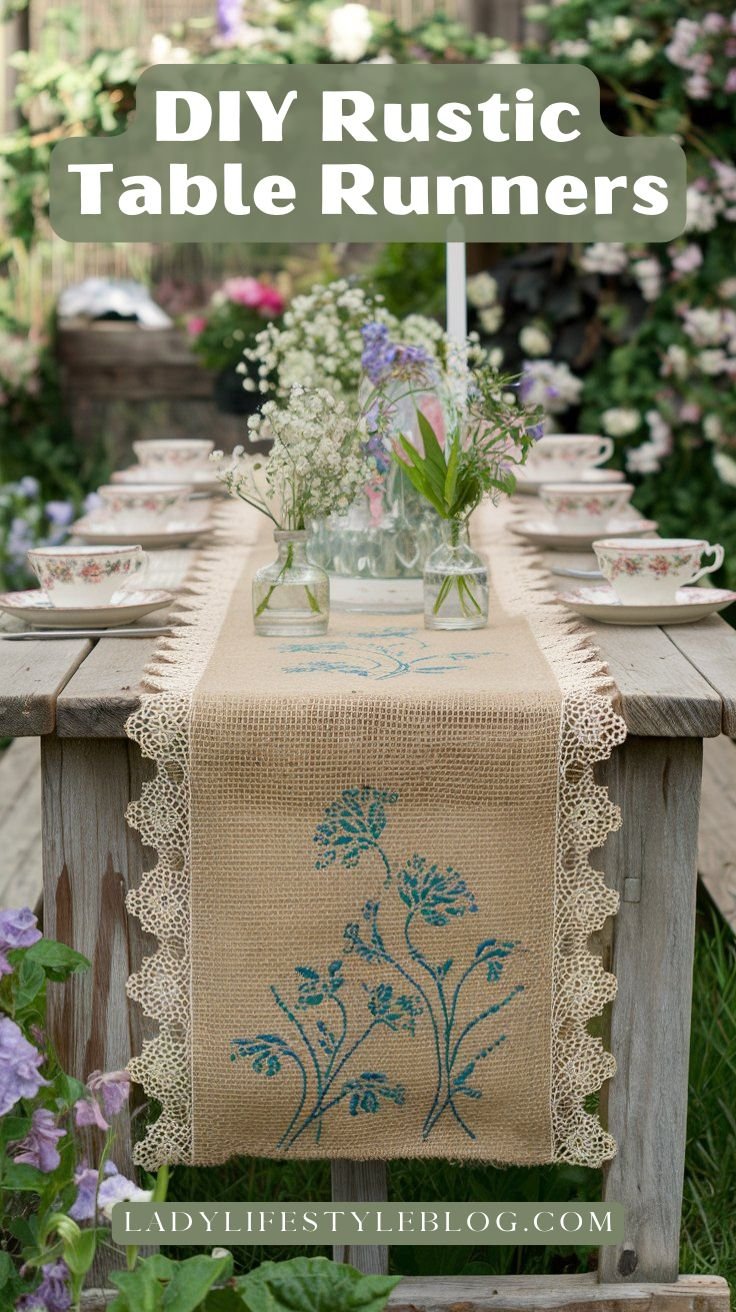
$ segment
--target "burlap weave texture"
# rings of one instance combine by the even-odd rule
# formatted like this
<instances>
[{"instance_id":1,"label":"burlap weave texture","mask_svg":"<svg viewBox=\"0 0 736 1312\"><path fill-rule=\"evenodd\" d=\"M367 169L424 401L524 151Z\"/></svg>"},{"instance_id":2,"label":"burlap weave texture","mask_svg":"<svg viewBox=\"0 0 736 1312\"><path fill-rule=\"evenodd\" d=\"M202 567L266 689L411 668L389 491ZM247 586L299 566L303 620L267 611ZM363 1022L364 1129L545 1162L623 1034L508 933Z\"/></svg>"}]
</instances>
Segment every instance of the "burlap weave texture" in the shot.
<instances>
[{"instance_id":1,"label":"burlap weave texture","mask_svg":"<svg viewBox=\"0 0 736 1312\"><path fill-rule=\"evenodd\" d=\"M500 517L482 522L492 563L491 625L470 633L427 633L418 617L333 616L326 638L281 640L255 637L250 620L250 579L264 548L231 552L215 611L208 590L156 676L163 691L146 699L128 730L162 766L161 697L171 699L169 745L184 742L182 790L162 804L178 810L184 869L166 884L178 909L163 925L158 891L167 847L158 841L159 865L131 900L131 907L160 938L168 972L179 941L189 1003L180 1027L163 1015L161 969L145 966L130 990L163 1020L162 1032L132 1067L154 1092L171 1094L140 1158L218 1162L233 1154L365 1158L428 1156L533 1163L558 1159L600 1161L614 1146L581 1103L612 1069L612 1061L586 1032L585 1023L613 993L613 983L586 949L586 937L616 905L586 859L615 821L591 768L623 736L587 643L538 593L529 562L512 549ZM145 837L163 793L160 782L132 815ZM196 631L197 650L188 687L181 663Z\"/></svg>"}]
</instances>

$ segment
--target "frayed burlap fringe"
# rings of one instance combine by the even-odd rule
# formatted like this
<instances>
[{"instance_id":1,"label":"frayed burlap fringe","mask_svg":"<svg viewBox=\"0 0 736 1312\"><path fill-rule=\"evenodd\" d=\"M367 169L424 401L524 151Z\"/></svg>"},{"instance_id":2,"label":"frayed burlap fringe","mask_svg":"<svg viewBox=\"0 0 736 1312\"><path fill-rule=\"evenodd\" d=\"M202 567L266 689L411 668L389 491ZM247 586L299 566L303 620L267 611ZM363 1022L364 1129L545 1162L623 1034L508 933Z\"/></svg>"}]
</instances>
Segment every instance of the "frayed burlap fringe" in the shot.
<instances>
[{"instance_id":1,"label":"frayed burlap fringe","mask_svg":"<svg viewBox=\"0 0 736 1312\"><path fill-rule=\"evenodd\" d=\"M615 1070L615 1060L586 1026L615 995L616 982L588 947L588 939L618 907L618 897L589 864L589 856L621 822L618 812L594 778L594 769L625 737L625 726L612 705L610 679L590 636L580 622L566 613L548 589L540 559L513 542L507 530L509 508L490 509L479 525L478 540L491 554L493 587L504 609L524 614L564 694L561 707L553 962L551 1071L553 1160L597 1166L615 1154L615 1142L583 1104ZM192 1160L192 1137L189 776L189 731L193 696L253 545L238 538L236 525L243 523L241 507L231 506L221 514L218 543L201 557L179 611L177 632L161 643L145 677L150 688L125 730L157 767L155 778L143 786L141 799L130 807L128 817L146 845L156 849L158 862L128 896L128 908L159 941L159 948L129 981L128 992L159 1025L159 1032L130 1064L131 1074L163 1108L136 1151L136 1160L145 1167Z\"/></svg>"}]
</instances>

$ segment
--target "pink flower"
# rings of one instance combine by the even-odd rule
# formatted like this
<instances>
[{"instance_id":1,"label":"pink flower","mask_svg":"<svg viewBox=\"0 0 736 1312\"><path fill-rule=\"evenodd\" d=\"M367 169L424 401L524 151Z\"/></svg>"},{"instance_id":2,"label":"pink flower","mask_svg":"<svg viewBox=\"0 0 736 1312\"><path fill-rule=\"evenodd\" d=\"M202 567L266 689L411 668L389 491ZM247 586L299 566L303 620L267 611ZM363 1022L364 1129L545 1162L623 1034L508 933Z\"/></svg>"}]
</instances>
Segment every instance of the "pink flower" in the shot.
<instances>
[{"instance_id":1,"label":"pink flower","mask_svg":"<svg viewBox=\"0 0 736 1312\"><path fill-rule=\"evenodd\" d=\"M730 69L725 82L725 89L727 93L732 93L736 92L736 68Z\"/></svg>"},{"instance_id":2,"label":"pink flower","mask_svg":"<svg viewBox=\"0 0 736 1312\"><path fill-rule=\"evenodd\" d=\"M698 423L701 417L701 408L695 403L691 402L687 402L681 406L680 414L680 418L683 422L690 423Z\"/></svg>"},{"instance_id":3,"label":"pink flower","mask_svg":"<svg viewBox=\"0 0 736 1312\"><path fill-rule=\"evenodd\" d=\"M235 277L226 280L223 284L222 289L223 294L232 302L249 308L258 309L262 299L262 284L256 279L252 277Z\"/></svg>"},{"instance_id":4,"label":"pink flower","mask_svg":"<svg viewBox=\"0 0 736 1312\"><path fill-rule=\"evenodd\" d=\"M187 322L186 326L186 330L189 336L193 337L197 337L203 332L207 325L206 317L201 316L191 316Z\"/></svg>"},{"instance_id":5,"label":"pink flower","mask_svg":"<svg viewBox=\"0 0 736 1312\"><path fill-rule=\"evenodd\" d=\"M284 299L275 288L252 277L228 278L222 285L222 294L233 303L255 310L264 318L275 317L282 313L284 306Z\"/></svg>"},{"instance_id":6,"label":"pink flower","mask_svg":"<svg viewBox=\"0 0 736 1312\"><path fill-rule=\"evenodd\" d=\"M30 1165L45 1173L53 1172L60 1165L60 1156L56 1146L57 1141L65 1136L66 1132L63 1128L57 1128L55 1118L51 1111L43 1108L38 1108L33 1113L31 1131L17 1146L21 1150L13 1155L16 1162Z\"/></svg>"},{"instance_id":7,"label":"pink flower","mask_svg":"<svg viewBox=\"0 0 736 1312\"><path fill-rule=\"evenodd\" d=\"M703 264L703 256L700 247L694 243L690 243L684 249L677 251L675 247L670 248L673 269L680 275L685 276L697 270Z\"/></svg>"},{"instance_id":8,"label":"pink flower","mask_svg":"<svg viewBox=\"0 0 736 1312\"><path fill-rule=\"evenodd\" d=\"M284 309L285 303L284 299L276 289L262 283L262 295L259 312L264 318L273 317L279 317L282 313Z\"/></svg>"}]
</instances>

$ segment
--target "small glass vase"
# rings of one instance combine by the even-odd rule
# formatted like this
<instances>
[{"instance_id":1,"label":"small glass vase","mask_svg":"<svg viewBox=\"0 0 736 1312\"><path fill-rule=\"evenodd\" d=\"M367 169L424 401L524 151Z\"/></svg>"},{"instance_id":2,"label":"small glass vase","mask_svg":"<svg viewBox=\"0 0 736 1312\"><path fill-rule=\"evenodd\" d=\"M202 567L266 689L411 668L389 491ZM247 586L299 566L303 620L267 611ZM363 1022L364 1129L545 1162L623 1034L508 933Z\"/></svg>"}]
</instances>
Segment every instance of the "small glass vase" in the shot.
<instances>
[{"instance_id":1,"label":"small glass vase","mask_svg":"<svg viewBox=\"0 0 736 1312\"><path fill-rule=\"evenodd\" d=\"M275 530L274 537L278 552L276 560L257 571L252 582L253 612L255 632L265 636L295 636L318 635L326 632L329 619L329 577L324 570L307 559L308 532Z\"/></svg>"},{"instance_id":2,"label":"small glass vase","mask_svg":"<svg viewBox=\"0 0 736 1312\"><path fill-rule=\"evenodd\" d=\"M486 564L481 556L469 546L467 522L457 519L442 521L442 542L427 558L423 572L424 616L425 627L429 629L464 630L484 627L488 621L488 577Z\"/></svg>"}]
</instances>

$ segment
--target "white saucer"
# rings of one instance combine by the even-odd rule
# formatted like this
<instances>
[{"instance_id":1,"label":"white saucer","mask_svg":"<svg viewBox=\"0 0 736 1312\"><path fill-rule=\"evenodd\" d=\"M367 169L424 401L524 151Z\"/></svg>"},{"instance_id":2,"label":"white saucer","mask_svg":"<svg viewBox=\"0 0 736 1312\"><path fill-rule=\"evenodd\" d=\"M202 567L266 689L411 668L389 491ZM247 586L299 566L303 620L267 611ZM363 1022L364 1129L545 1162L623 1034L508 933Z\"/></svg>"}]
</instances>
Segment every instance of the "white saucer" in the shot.
<instances>
[{"instance_id":1,"label":"white saucer","mask_svg":"<svg viewBox=\"0 0 736 1312\"><path fill-rule=\"evenodd\" d=\"M715 588L686 587L679 589L674 602L656 605L624 603L620 602L611 586L606 583L598 585L574 589L558 595L565 605L584 617L607 623L640 626L674 625L693 622L717 613L736 602L736 592Z\"/></svg>"},{"instance_id":2,"label":"white saucer","mask_svg":"<svg viewBox=\"0 0 736 1312\"><path fill-rule=\"evenodd\" d=\"M22 621L32 627L53 628L111 628L128 625L154 611L170 605L175 600L171 593L161 590L140 590L134 593L118 593L107 606L95 605L84 607L70 607L52 606L45 592L39 588L32 590L0 594L0 610Z\"/></svg>"},{"instance_id":3,"label":"white saucer","mask_svg":"<svg viewBox=\"0 0 736 1312\"><path fill-rule=\"evenodd\" d=\"M142 483L149 486L163 487L190 488L198 492L225 493L224 485L207 468L192 471L185 475L181 472L172 471L168 472L164 469L157 469L137 465L112 473L110 481L115 484L134 485Z\"/></svg>"},{"instance_id":4,"label":"white saucer","mask_svg":"<svg viewBox=\"0 0 736 1312\"><path fill-rule=\"evenodd\" d=\"M644 519L623 519L611 521L605 529L574 532L560 530L551 520L525 518L512 525L511 531L532 544L543 548L566 551L582 551L589 550L594 542L602 537L639 537L657 530L657 522Z\"/></svg>"},{"instance_id":5,"label":"white saucer","mask_svg":"<svg viewBox=\"0 0 736 1312\"><path fill-rule=\"evenodd\" d=\"M587 470L579 478L573 475L557 478L534 476L526 473L525 468L521 468L517 476L515 492L526 495L537 495L541 487L559 483L589 485L617 483L625 481L626 475L621 470L594 468Z\"/></svg>"},{"instance_id":6,"label":"white saucer","mask_svg":"<svg viewBox=\"0 0 736 1312\"><path fill-rule=\"evenodd\" d=\"M213 527L212 522L173 522L155 531L145 528L134 531L122 531L114 526L114 521L106 521L92 517L85 517L76 522L71 529L74 535L86 543L103 546L110 545L139 545L146 550L171 548L191 543L209 534Z\"/></svg>"}]
</instances>

